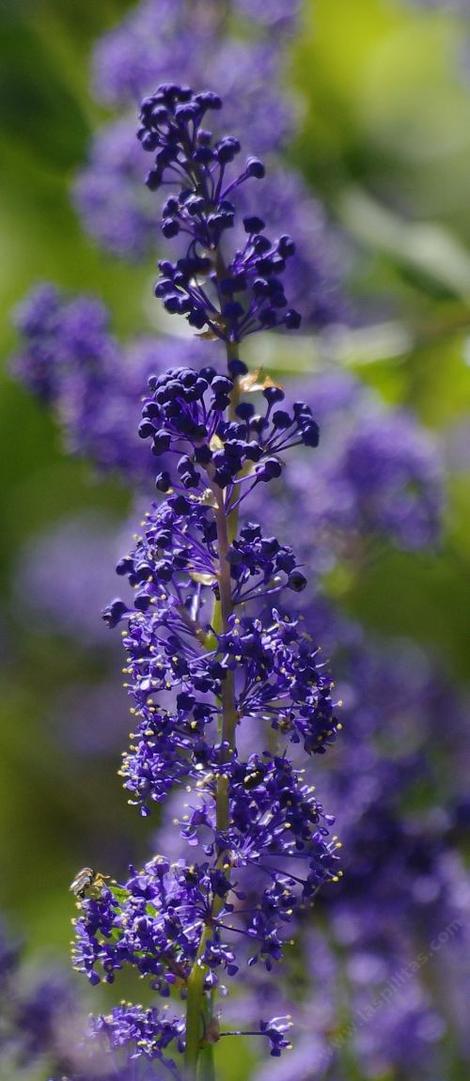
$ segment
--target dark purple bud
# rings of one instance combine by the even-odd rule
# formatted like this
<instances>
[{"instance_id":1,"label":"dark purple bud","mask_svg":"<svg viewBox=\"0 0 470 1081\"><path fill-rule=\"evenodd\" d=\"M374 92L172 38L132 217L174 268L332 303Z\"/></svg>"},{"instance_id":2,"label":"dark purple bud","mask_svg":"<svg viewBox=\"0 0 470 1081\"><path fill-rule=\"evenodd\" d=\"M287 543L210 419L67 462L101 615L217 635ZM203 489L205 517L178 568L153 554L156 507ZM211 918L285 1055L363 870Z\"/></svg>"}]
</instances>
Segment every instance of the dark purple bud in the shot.
<instances>
[{"instance_id":1,"label":"dark purple bud","mask_svg":"<svg viewBox=\"0 0 470 1081\"><path fill-rule=\"evenodd\" d=\"M245 402L241 402L236 408L236 415L240 417L243 421L250 421L255 413L255 409L252 403Z\"/></svg>"},{"instance_id":2,"label":"dark purple bud","mask_svg":"<svg viewBox=\"0 0 470 1081\"><path fill-rule=\"evenodd\" d=\"M171 487L171 479L169 473L164 471L157 475L155 482L156 488L163 493L167 493Z\"/></svg>"},{"instance_id":3,"label":"dark purple bud","mask_svg":"<svg viewBox=\"0 0 470 1081\"><path fill-rule=\"evenodd\" d=\"M267 482L280 476L282 472L282 467L280 462L275 458L268 458L264 463L257 468L256 473L258 479L264 482Z\"/></svg>"},{"instance_id":4,"label":"dark purple bud","mask_svg":"<svg viewBox=\"0 0 470 1081\"><path fill-rule=\"evenodd\" d=\"M305 576L298 570L293 570L289 575L287 584L289 588L296 592L301 592L305 588L307 584L307 580Z\"/></svg>"},{"instance_id":5,"label":"dark purple bud","mask_svg":"<svg viewBox=\"0 0 470 1081\"><path fill-rule=\"evenodd\" d=\"M256 216L248 216L243 219L243 223L245 231L250 235L255 234L262 232L265 227L264 221L260 218Z\"/></svg>"},{"instance_id":6,"label":"dark purple bud","mask_svg":"<svg viewBox=\"0 0 470 1081\"><path fill-rule=\"evenodd\" d=\"M290 309L286 312L284 320L285 326L289 329L293 330L298 329L301 323L301 315L294 309Z\"/></svg>"},{"instance_id":7,"label":"dark purple bud","mask_svg":"<svg viewBox=\"0 0 470 1081\"><path fill-rule=\"evenodd\" d=\"M102 616L103 620L107 623L110 629L115 627L128 612L129 614L129 607L120 599L116 597L103 611Z\"/></svg>"},{"instance_id":8,"label":"dark purple bud","mask_svg":"<svg viewBox=\"0 0 470 1081\"><path fill-rule=\"evenodd\" d=\"M295 253L296 247L294 242L291 237L287 235L282 235L278 242L278 250L283 259L290 257Z\"/></svg>"},{"instance_id":9,"label":"dark purple bud","mask_svg":"<svg viewBox=\"0 0 470 1081\"><path fill-rule=\"evenodd\" d=\"M145 179L145 183L148 188L152 191L156 191L159 187L161 183L161 174L159 170L155 169L150 170Z\"/></svg>"},{"instance_id":10,"label":"dark purple bud","mask_svg":"<svg viewBox=\"0 0 470 1081\"><path fill-rule=\"evenodd\" d=\"M228 365L228 369L231 375L234 379L238 377L247 373L248 369L245 363L239 359L236 358L229 361Z\"/></svg>"},{"instance_id":11,"label":"dark purple bud","mask_svg":"<svg viewBox=\"0 0 470 1081\"><path fill-rule=\"evenodd\" d=\"M283 400L285 396L284 391L279 387L268 387L263 390L263 395L267 401L270 405Z\"/></svg>"},{"instance_id":12,"label":"dark purple bud","mask_svg":"<svg viewBox=\"0 0 470 1081\"><path fill-rule=\"evenodd\" d=\"M141 421L138 428L138 434L140 438L145 439L154 435L155 431L155 427L150 421L146 419Z\"/></svg>"},{"instance_id":13,"label":"dark purple bud","mask_svg":"<svg viewBox=\"0 0 470 1081\"><path fill-rule=\"evenodd\" d=\"M179 234L180 228L179 224L177 220L173 218L168 218L163 221L161 228L163 233L166 238L171 238Z\"/></svg>"},{"instance_id":14,"label":"dark purple bud","mask_svg":"<svg viewBox=\"0 0 470 1081\"><path fill-rule=\"evenodd\" d=\"M209 109L218 110L222 109L222 100L219 95L211 91L206 91L195 95L195 99L205 110Z\"/></svg>"},{"instance_id":15,"label":"dark purple bud","mask_svg":"<svg viewBox=\"0 0 470 1081\"><path fill-rule=\"evenodd\" d=\"M261 179L265 176L265 167L262 162L258 159L253 157L249 157L247 161L246 166L246 171L247 175L254 178Z\"/></svg>"},{"instance_id":16,"label":"dark purple bud","mask_svg":"<svg viewBox=\"0 0 470 1081\"><path fill-rule=\"evenodd\" d=\"M272 417L272 422L275 428L284 429L290 426L291 422L291 418L286 410L276 410Z\"/></svg>"}]
</instances>

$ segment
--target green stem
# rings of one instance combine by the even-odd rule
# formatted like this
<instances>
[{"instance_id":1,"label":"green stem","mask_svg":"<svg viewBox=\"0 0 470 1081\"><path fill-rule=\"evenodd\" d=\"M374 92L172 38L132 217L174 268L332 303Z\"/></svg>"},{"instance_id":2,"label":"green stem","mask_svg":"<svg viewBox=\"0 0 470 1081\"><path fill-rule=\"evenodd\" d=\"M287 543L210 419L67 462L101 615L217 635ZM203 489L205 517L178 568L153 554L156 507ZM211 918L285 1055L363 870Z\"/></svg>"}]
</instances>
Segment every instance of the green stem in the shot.
<instances>
[{"instance_id":1,"label":"green stem","mask_svg":"<svg viewBox=\"0 0 470 1081\"><path fill-rule=\"evenodd\" d=\"M194 1081L215 1081L215 1073L213 1039L210 1029L214 1026L213 995L207 996L204 989L206 970L201 962L211 931L207 926L201 937L197 956L188 979L186 1014L186 1044L185 1061L188 1077ZM226 516L223 491L214 484L213 489L216 502L215 512L219 562L219 598L214 605L212 624L215 634L226 633L233 610L232 587L228 554L230 543L236 531L236 513ZM230 670L223 681L221 695L222 717L218 735L228 745L227 757L235 746L237 717L234 674ZM229 799L228 778L222 774L217 780L216 803L216 820L218 830L225 830L229 824ZM238 343L227 343L227 361L238 356ZM230 407L232 418L238 398L238 389L236 384ZM213 915L216 916L222 902L217 898L213 905ZM209 1031L209 1040L205 1039Z\"/></svg>"},{"instance_id":2,"label":"green stem","mask_svg":"<svg viewBox=\"0 0 470 1081\"><path fill-rule=\"evenodd\" d=\"M208 936L208 929L206 928L201 936L197 956L190 973L187 984L186 1017L186 1033L185 1064L189 1078L196 1079L199 1056L201 1051L202 1041L204 1037L204 994L205 968L201 962Z\"/></svg>"},{"instance_id":3,"label":"green stem","mask_svg":"<svg viewBox=\"0 0 470 1081\"><path fill-rule=\"evenodd\" d=\"M197 1081L216 1081L214 1054L214 1046L211 1044L206 1044L202 1049L200 1054L198 1071L197 1072Z\"/></svg>"}]
</instances>

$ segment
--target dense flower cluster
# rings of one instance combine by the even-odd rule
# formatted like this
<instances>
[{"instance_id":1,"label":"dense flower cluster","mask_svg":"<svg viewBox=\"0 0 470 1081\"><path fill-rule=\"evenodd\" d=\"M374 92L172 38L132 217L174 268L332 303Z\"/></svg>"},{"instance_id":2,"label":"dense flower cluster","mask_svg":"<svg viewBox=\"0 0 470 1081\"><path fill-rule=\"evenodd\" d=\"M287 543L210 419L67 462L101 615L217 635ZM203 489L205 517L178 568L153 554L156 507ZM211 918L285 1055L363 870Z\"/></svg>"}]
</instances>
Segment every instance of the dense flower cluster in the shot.
<instances>
[{"instance_id":1,"label":"dense flower cluster","mask_svg":"<svg viewBox=\"0 0 470 1081\"><path fill-rule=\"evenodd\" d=\"M337 372L319 375L300 386L301 397L314 403L316 419L322 424L323 438L317 456L314 488L310 483L310 464L299 448L286 463L287 482L263 508L264 519L275 534L281 532L299 506L303 512L297 516L297 544L301 556L321 574L339 557L350 558L374 537L384 538L401 548L416 549L438 541L442 504L442 470L435 441L405 412L387 408L353 376ZM190 367L207 363L207 343L182 339L139 339L123 349L106 329L109 321L101 307L101 335L94 334L94 354L87 354L94 325L89 323L90 298L61 296L48 285L33 291L20 310L18 320L26 344L13 363L14 372L36 395L45 396L55 410L64 432L68 448L89 458L101 469L117 468L125 480L150 488L155 474L155 459L137 435L140 396L150 376L167 368L168 361ZM48 581L50 603L54 604L54 582ZM61 586L57 585L58 607L62 607ZM167 472L168 457L161 461L163 473ZM141 432L152 433L150 422ZM239 362L232 373L243 371Z\"/></svg>"},{"instance_id":2,"label":"dense flower cluster","mask_svg":"<svg viewBox=\"0 0 470 1081\"><path fill-rule=\"evenodd\" d=\"M287 411L280 387L264 386L261 411L238 397L247 371L231 348L227 375L205 365L195 370L186 342L175 346L179 364L161 376L162 346L149 342L137 346L139 392L153 369L139 434L152 442L152 454L142 455L143 443L130 439L129 385L115 378L123 357L108 335L104 313L87 298L65 301L50 289L19 317L29 348L16 363L21 376L37 394L59 405L74 448L134 476L153 475L158 460L157 489L168 498L145 516L142 535L116 568L134 590L133 600L115 600L104 615L110 626L125 622L126 675L138 726L122 769L126 789L144 814L173 789L180 835L167 846L175 863L156 856L121 884L105 880L80 896L75 961L94 984L131 965L165 997L177 991L188 1002L194 977L201 982L198 1049L231 1034L207 1006L220 980L256 964L264 1013L273 993L264 976L323 882L338 882L336 838L328 839L331 823L300 768L304 753L323 752L336 736L331 680L313 641L330 636L342 650L347 729L343 750L335 746L322 790L340 811L341 831L347 842L348 885L333 890L330 940L311 935L313 990L307 997L303 1022L308 1035L278 1077L310 1078L311 1070L334 1081L342 1069L341 1047L349 1039L366 1076L377 1077L403 1069L402 1047L419 1064L444 1029L410 961L409 927L418 924L416 936L438 934L444 919L460 928L466 905L463 870L448 859L448 841L466 810L430 819L397 808L417 780L438 786L431 762L423 758L422 733L428 730L431 690L417 679L416 704L398 661L373 657L354 626L302 601L308 634L299 620L266 602L284 587L301 594L307 582L291 547L249 520L237 528L235 515L245 495L262 481L278 480L284 467L283 453L296 446L288 498L266 506L263 521L277 533L280 516L297 522L302 552L313 550L320 569L328 568L341 550L336 537L387 536L403 547L418 548L437 538L441 485L433 449L406 415L382 412L354 381L337 375L311 387L316 417L337 413L328 453L319 450L314 497L304 447L317 447L319 427L303 400ZM256 211L244 212L243 232L237 224L245 178L263 176L258 158L228 182L225 172L240 148L233 136L218 138L199 126L207 108L219 112L219 97L165 85L143 103L141 141L157 157L148 182L153 190L173 177L183 188L163 206L163 232L167 239L189 234L189 249L176 263L163 262L157 292L169 311L187 315L191 325L232 346L255 328L298 324L280 285L296 255L288 235L270 245ZM173 1055L188 1049L188 1022L172 1011L124 1004L92 1022L92 1036L145 1069L147 1060L179 1077ZM233 0L233 6L263 24L287 28L298 12L284 13L277 1ZM266 1037L274 1058L287 1046L288 1019L281 1014L245 1032ZM407 976L398 1008L380 997L404 966ZM221 241L232 226L239 249L229 264L221 263ZM353 1017L346 1035L338 1023L345 982ZM380 1009L380 1039L356 1020ZM205 33L219 13L203 0L197 3ZM176 19L185 5L160 1L160 15ZM321 288L315 321L328 321L328 307L322 316ZM360 683L366 705L351 701ZM434 725L440 733L442 698ZM129 35L128 49L143 47ZM187 845L196 862L186 863Z\"/></svg>"},{"instance_id":3,"label":"dense flower cluster","mask_svg":"<svg viewBox=\"0 0 470 1081\"><path fill-rule=\"evenodd\" d=\"M182 1079L182 1075L175 1062L166 1052L170 1045L174 1044L173 1052L184 1050L184 1041L182 1037L184 1022L178 1017L169 1018L165 1011L123 1003L106 1015L102 1015L92 1021L90 1028L90 1036L95 1040L105 1041L114 1054L124 1048L127 1053L134 1047L139 1049L138 1060L143 1057L153 1063L157 1060L162 1070L158 1076ZM258 1035L267 1041L271 1056L279 1057L283 1049L291 1047L285 1033L291 1028L290 1018L281 1016L259 1021L259 1029L249 1035ZM153 1068L147 1072L141 1073L139 1060L138 1080L157 1077ZM132 1056L127 1062L127 1069L137 1066L136 1056ZM220 1032L219 1037L237 1035L237 1032ZM120 1081L121 1074L113 1073L113 1077ZM130 1081L128 1072L122 1081ZM87 1075L83 1081L94 1081ZM74 1076L73 1081L82 1081ZM107 1081L108 1077L100 1074Z\"/></svg>"},{"instance_id":4,"label":"dense flower cluster","mask_svg":"<svg viewBox=\"0 0 470 1081\"><path fill-rule=\"evenodd\" d=\"M201 126L207 111L221 109L221 98L212 92L194 93L189 89L166 83L142 103L141 124L138 135L144 149L156 154L154 164L147 176L146 185L155 191L167 182L182 184L180 192L166 199L162 212L164 236L171 238L182 232L190 238L185 255L174 263L164 260L159 263L162 276L156 286L156 295L162 298L167 312L186 315L189 323L199 329L207 326L215 336L233 343L257 329L285 325L291 330L299 325L300 317L296 311L288 308L281 277L288 259L296 252L292 239L286 234L273 243L264 234L264 222L257 216L245 217L243 223L248 239L228 263L222 259L220 244L224 232L234 226L236 208L229 198L233 190L251 178L262 179L266 172L260 159L249 157L239 175L227 177L225 172L240 150L240 142L229 134L214 143L212 132Z\"/></svg>"},{"instance_id":5,"label":"dense flower cluster","mask_svg":"<svg viewBox=\"0 0 470 1081\"><path fill-rule=\"evenodd\" d=\"M279 472L268 465L278 461L271 455L298 439L316 445L319 432L306 406L299 404L293 415L273 408L283 393L270 387L264 391L266 414L254 423L251 404L239 403L237 411L249 419L230 423L223 415L233 389L233 379L205 370L201 373L185 370L157 378L152 398L144 403L144 435L151 434L158 451L174 449L171 441L191 443L201 472L194 476L195 465L188 455L183 455L184 477L189 476L194 495L172 495L148 516L146 532L134 551L119 562L118 573L127 575L134 590L134 615L122 600L114 601L104 615L111 626L126 618L127 677L141 719L137 743L124 763L126 786L146 809L148 800L160 800L174 783L211 762L216 769L225 756L205 731L221 716L222 684L232 670L241 671L234 687L234 705L239 719L252 716L297 741L301 739L307 752L321 751L336 731L329 677L308 636L296 622L274 611L265 618L229 615L223 634L213 628L210 598L220 599L217 514L230 513L232 494L240 501L235 482L247 459L258 458L254 483ZM258 599L286 585L297 592L306 584L291 549L264 535L257 524L245 525L227 549L231 604L235 610L242 600ZM162 706L161 694L174 696L167 709ZM212 506L205 501L209 483L213 485ZM223 450L210 451L215 439ZM212 694L216 701L208 704L206 695ZM154 705L154 695L159 695L159 708ZM216 497L222 500L217 512Z\"/></svg>"},{"instance_id":6,"label":"dense flower cluster","mask_svg":"<svg viewBox=\"0 0 470 1081\"><path fill-rule=\"evenodd\" d=\"M216 648L205 652L187 644L188 627L174 603L163 602L149 617L138 613L130 619L124 642L127 652L127 674L131 691L142 720L136 734L137 742L125 758L123 770L127 787L145 812L149 801L160 801L176 782L191 774L197 777L202 767L209 766L220 771L225 765L224 748L214 744L213 722L220 719L221 706L206 700L206 694L221 695L224 681L237 667L240 671L240 684L235 686L235 707L238 717L249 717L259 722L262 735L265 722L296 743L302 740L307 753L322 752L335 735L338 726L333 709L330 677L316 657L309 637L301 634L295 624L273 612L273 621L264 626L261 620L244 617L241 624L232 616L227 634L217 637ZM176 698L176 707L155 706L154 696L160 692L171 692Z\"/></svg>"},{"instance_id":7,"label":"dense flower cluster","mask_svg":"<svg viewBox=\"0 0 470 1081\"><path fill-rule=\"evenodd\" d=\"M105 248L118 255L136 260L144 258L149 248L158 246L162 233L155 221L155 195L145 192L141 194L142 182L148 170L148 159L140 143L135 140L133 119L114 121L96 136L92 145L90 164L75 184L74 198L86 226ZM302 178L293 171L271 167L263 183L263 216L271 232L288 229L296 239L296 249L286 265L286 289L293 305L300 310L305 321L320 329L332 323L343 321L349 314L340 283L340 265L344 263L343 252L344 244L329 225L320 203L312 196ZM256 213L255 193L250 185L244 185L231 193L231 198L244 217Z\"/></svg>"},{"instance_id":8,"label":"dense flower cluster","mask_svg":"<svg viewBox=\"0 0 470 1081\"><path fill-rule=\"evenodd\" d=\"M245 0L220 4L217 0L144 0L123 22L101 40L95 52L94 92L102 102L120 109L131 107L160 82L171 80L177 71L184 70L186 79L196 87L209 81L218 88L224 100L224 119L229 130L232 125L244 129L257 153L277 155L291 135L297 110L284 88L280 91L283 45L297 23L300 5L295 2L284 5L272 0L266 4ZM94 138L88 166L77 178L73 196L85 225L95 240L118 255L138 259L154 248L159 238L155 226L155 200L141 191L146 169L146 157L134 136L134 114L109 122ZM275 165L264 187L263 215L271 232L280 226L296 236L297 249L286 269L287 292L293 303L312 324L321 327L344 318L346 307L340 283L342 278L340 244L321 207L294 171ZM243 215L255 214L247 188L233 191L231 196ZM244 30L254 31L254 38L248 39ZM240 24L241 36L234 29Z\"/></svg>"},{"instance_id":9,"label":"dense flower cluster","mask_svg":"<svg viewBox=\"0 0 470 1081\"><path fill-rule=\"evenodd\" d=\"M177 479L167 471L157 476L157 487L166 492L170 487L195 490L201 495L210 487L225 490L224 503L226 509L233 509L244 497L246 486L251 490L257 483L270 481L282 474L282 464L279 455L297 444L316 448L319 438L318 427L307 404L301 401L295 402L291 411L273 408L284 399L284 391L272 385L263 390L264 414L256 414L252 402L240 402L235 409L236 420L227 420L225 413L235 389L234 377L218 373L214 368L206 367L199 371L188 369L170 369L164 375L150 379L151 397L144 399L143 418L138 431L142 438L151 438L153 454L158 457L164 452L171 451L181 455L177 464ZM183 514L190 512L191 501L177 498L172 505ZM235 372L240 369L241 361L230 361L230 369Z\"/></svg>"},{"instance_id":10,"label":"dense flower cluster","mask_svg":"<svg viewBox=\"0 0 470 1081\"><path fill-rule=\"evenodd\" d=\"M218 829L213 814L213 798L208 805L203 798L184 831L192 837L200 828L213 839L205 845L207 861L191 866L181 860L171 866L163 857L156 857L138 872L133 869L127 883L103 889L99 898L85 899L76 926L75 964L95 983L102 975L109 983L125 964L134 965L164 997L172 987L185 987L197 956L207 970L206 987L217 986L220 972L234 976L240 959L252 965L260 958L268 969L282 954L283 930L323 883L332 879L336 865L335 844L325 841L328 831L322 811L310 791L285 760L253 757L246 763L230 762L224 767L229 789L229 823L225 830ZM245 893L238 887L236 870L230 879L230 870L261 861L267 883L247 908L244 904ZM215 779L208 782L206 799L215 794Z\"/></svg>"},{"instance_id":11,"label":"dense flower cluster","mask_svg":"<svg viewBox=\"0 0 470 1081\"><path fill-rule=\"evenodd\" d=\"M146 1009L140 1006L124 1003L105 1015L101 1015L91 1021L91 1036L105 1041L114 1052L123 1048L128 1051L134 1047L139 1049L139 1054L151 1060L158 1060L163 1068L163 1072L169 1072L171 1076L179 1077L180 1073L175 1062L166 1052L171 1043L175 1045L174 1050L182 1050L182 1035L184 1031L184 1022L181 1017L170 1015L167 1009L159 1010L154 1007Z\"/></svg>"},{"instance_id":12,"label":"dense flower cluster","mask_svg":"<svg viewBox=\"0 0 470 1081\"><path fill-rule=\"evenodd\" d=\"M177 497L152 507L145 517L145 532L132 552L119 560L116 569L119 575L128 577L130 585L137 589L134 599L135 607L145 610L153 597L157 600L164 590L174 593L180 601L183 595L189 596L192 584L193 596L184 606L196 616L195 608L202 603L201 585L210 586L215 597L219 596L217 581L218 560L216 546L216 525L213 507L194 500L185 504L183 514L176 509L181 500ZM306 580L297 567L294 553L289 545L280 545L276 538L264 536L260 526L255 523L244 525L228 550L234 604L275 592L285 585L297 592L303 590Z\"/></svg>"}]
</instances>

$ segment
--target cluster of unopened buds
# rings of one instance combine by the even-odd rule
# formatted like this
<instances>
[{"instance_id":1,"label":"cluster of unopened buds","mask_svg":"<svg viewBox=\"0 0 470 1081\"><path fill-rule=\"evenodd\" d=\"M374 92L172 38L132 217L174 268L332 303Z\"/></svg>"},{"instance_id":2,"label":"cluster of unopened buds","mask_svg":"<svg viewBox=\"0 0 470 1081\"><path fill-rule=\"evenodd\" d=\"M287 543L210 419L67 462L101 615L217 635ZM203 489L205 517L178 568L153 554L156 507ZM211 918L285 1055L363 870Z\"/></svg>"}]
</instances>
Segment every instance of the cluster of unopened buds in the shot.
<instances>
[{"instance_id":1,"label":"cluster of unopened buds","mask_svg":"<svg viewBox=\"0 0 470 1081\"><path fill-rule=\"evenodd\" d=\"M258 158L249 157L242 171L233 177L227 178L227 169L241 150L239 140L229 135L214 142L212 132L200 125L208 111L221 109L221 97L211 92L195 94L188 88L167 84L143 102L138 136L145 150L156 154L154 164L147 177L147 184L153 191L168 183L180 183L181 190L168 198L163 208L162 230L166 237L185 237L185 253L174 262L163 260L159 263L161 276L154 290L169 313L185 315L190 325L200 330L205 327L217 338L233 342L259 329L284 325L292 330L300 326L300 314L288 306L282 282L286 262L296 251L291 236L283 235L273 243L264 233L264 221L255 215L243 218L244 241L227 261L220 249L225 232L235 226L236 208L230 198L231 192L250 179L262 179L266 171Z\"/></svg>"}]
</instances>

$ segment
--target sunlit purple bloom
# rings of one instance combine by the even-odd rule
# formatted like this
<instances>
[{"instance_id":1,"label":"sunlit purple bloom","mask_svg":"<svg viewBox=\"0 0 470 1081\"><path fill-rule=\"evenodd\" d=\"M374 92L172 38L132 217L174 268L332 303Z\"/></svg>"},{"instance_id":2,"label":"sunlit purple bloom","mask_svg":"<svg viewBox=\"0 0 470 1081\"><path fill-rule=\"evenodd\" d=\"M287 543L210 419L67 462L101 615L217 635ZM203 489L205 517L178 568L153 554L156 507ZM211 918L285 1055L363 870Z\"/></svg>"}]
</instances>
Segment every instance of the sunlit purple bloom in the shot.
<instances>
[{"instance_id":1,"label":"sunlit purple bloom","mask_svg":"<svg viewBox=\"0 0 470 1081\"><path fill-rule=\"evenodd\" d=\"M331 681L322 661L316 657L309 639L290 621L273 612L272 620L263 624L258 620L233 620L229 633L218 637L214 647L196 649L198 624L185 623L177 598L170 594L150 606L148 613L138 611L129 618L124 643L127 653L128 686L141 720L130 753L125 757L123 770L126 786L145 813L150 801L160 801L175 783L190 775L197 777L202 766L222 763L220 748L212 749L215 722L220 714L220 704L206 700L208 694L219 696L228 673L240 665L245 665L246 677L237 688L236 704L239 714L259 722L267 722L286 739L303 743L307 753L321 753L334 738L338 724L331 695ZM156 705L154 695L171 691L176 697L176 706Z\"/></svg>"},{"instance_id":2,"label":"sunlit purple bloom","mask_svg":"<svg viewBox=\"0 0 470 1081\"><path fill-rule=\"evenodd\" d=\"M213 835L213 847L220 855L215 861L208 845L207 860L194 867L179 861L172 865L160 856L148 862L140 872L131 867L128 882L103 888L99 897L82 900L76 924L75 964L94 984L102 979L112 983L116 972L126 965L133 965L166 998L172 986L184 986L193 965L207 920L211 921L212 934L207 940L202 960L207 969L207 988L219 983L219 970L231 977L236 974L240 961L252 965L261 959L269 971L273 961L282 957L283 929L325 883L335 877L335 845L328 842L323 811L286 763L260 760L238 765L227 764L234 821L227 831L220 833L202 804L193 814L192 829L206 824ZM266 882L258 898L251 898L248 908L243 903L244 893L230 877L230 870L257 860L261 857ZM265 823L259 814L261 806L270 811ZM291 866L291 856L296 855L295 871ZM302 864L299 877L297 862Z\"/></svg>"},{"instance_id":3,"label":"sunlit purple bloom","mask_svg":"<svg viewBox=\"0 0 470 1081\"><path fill-rule=\"evenodd\" d=\"M181 1017L169 1013L166 1008L159 1010L154 1007L146 1008L125 1004L115 1007L108 1015L101 1015L91 1021L92 1035L108 1043L112 1050L125 1051L130 1055L142 1055L151 1060L157 1059L162 1067L162 1073L167 1070L173 1076L179 1075L174 1061L171 1057L171 1044L177 1050L181 1050L183 1044L184 1022Z\"/></svg>"}]
</instances>

